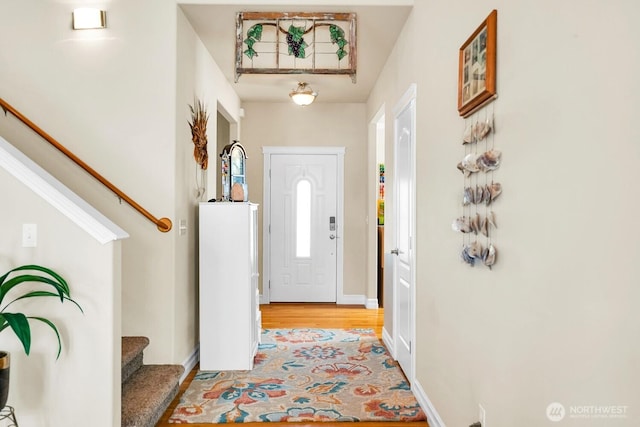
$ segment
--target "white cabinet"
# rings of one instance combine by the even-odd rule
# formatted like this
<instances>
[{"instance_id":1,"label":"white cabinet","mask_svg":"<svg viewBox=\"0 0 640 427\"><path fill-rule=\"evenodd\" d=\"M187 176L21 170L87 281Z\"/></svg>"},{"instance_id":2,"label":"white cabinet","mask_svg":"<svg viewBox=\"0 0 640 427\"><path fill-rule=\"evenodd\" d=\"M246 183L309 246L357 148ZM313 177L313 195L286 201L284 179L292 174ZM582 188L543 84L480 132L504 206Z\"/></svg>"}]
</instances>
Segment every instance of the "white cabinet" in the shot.
<instances>
[{"instance_id":1,"label":"white cabinet","mask_svg":"<svg viewBox=\"0 0 640 427\"><path fill-rule=\"evenodd\" d=\"M256 353L261 331L258 297L258 284L257 205L248 203L220 202L200 203L199 210L199 282L200 370L249 370L253 368L253 360Z\"/></svg>"}]
</instances>

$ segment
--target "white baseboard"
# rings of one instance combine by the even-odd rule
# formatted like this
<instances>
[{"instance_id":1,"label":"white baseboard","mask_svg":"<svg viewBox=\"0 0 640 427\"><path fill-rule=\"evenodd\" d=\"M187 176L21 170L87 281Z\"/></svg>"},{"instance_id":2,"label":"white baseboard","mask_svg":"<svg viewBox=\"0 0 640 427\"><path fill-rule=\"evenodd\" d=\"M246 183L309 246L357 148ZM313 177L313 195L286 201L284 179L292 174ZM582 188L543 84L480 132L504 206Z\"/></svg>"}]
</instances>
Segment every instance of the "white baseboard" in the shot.
<instances>
[{"instance_id":1,"label":"white baseboard","mask_svg":"<svg viewBox=\"0 0 640 427\"><path fill-rule=\"evenodd\" d=\"M414 395L418 401L421 407L426 414L429 427L446 427L445 424L441 418L433 405L426 394L423 388L417 379L414 379L413 383L411 388Z\"/></svg>"},{"instance_id":2,"label":"white baseboard","mask_svg":"<svg viewBox=\"0 0 640 427\"><path fill-rule=\"evenodd\" d=\"M269 299L264 295L266 294L260 294L259 297L259 304L262 305L266 305L270 304L270 303Z\"/></svg>"},{"instance_id":3,"label":"white baseboard","mask_svg":"<svg viewBox=\"0 0 640 427\"><path fill-rule=\"evenodd\" d=\"M378 309L379 307L377 298L371 298L366 300L365 307L368 309Z\"/></svg>"},{"instance_id":4,"label":"white baseboard","mask_svg":"<svg viewBox=\"0 0 640 427\"><path fill-rule=\"evenodd\" d=\"M179 381L180 385L183 382L199 361L199 343L187 358L182 364L184 368L184 372L181 377Z\"/></svg>"},{"instance_id":5,"label":"white baseboard","mask_svg":"<svg viewBox=\"0 0 640 427\"><path fill-rule=\"evenodd\" d=\"M389 333L388 333L387 329L383 327L382 332L382 336L383 342L387 348L391 355L394 360L396 359L395 351L395 347L393 339Z\"/></svg>"},{"instance_id":6,"label":"white baseboard","mask_svg":"<svg viewBox=\"0 0 640 427\"><path fill-rule=\"evenodd\" d=\"M363 305L363 307L366 303L366 297L363 295L341 295L343 296L338 296L337 300L337 304L340 305Z\"/></svg>"}]
</instances>

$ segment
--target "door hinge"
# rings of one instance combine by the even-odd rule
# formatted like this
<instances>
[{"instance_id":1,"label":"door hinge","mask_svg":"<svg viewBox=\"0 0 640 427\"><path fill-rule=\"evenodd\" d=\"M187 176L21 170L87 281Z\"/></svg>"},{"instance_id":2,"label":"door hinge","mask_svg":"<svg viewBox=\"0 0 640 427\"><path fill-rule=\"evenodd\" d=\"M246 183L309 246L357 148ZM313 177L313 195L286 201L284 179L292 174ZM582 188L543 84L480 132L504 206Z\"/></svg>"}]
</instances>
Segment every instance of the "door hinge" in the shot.
<instances>
[{"instance_id":1,"label":"door hinge","mask_svg":"<svg viewBox=\"0 0 640 427\"><path fill-rule=\"evenodd\" d=\"M268 228L268 232L270 235L271 231L271 226L269 223Z\"/></svg>"},{"instance_id":2,"label":"door hinge","mask_svg":"<svg viewBox=\"0 0 640 427\"><path fill-rule=\"evenodd\" d=\"M412 341L409 341L409 353L412 354Z\"/></svg>"},{"instance_id":3,"label":"door hinge","mask_svg":"<svg viewBox=\"0 0 640 427\"><path fill-rule=\"evenodd\" d=\"M269 279L268 283L268 287L270 290L271 286L271 282Z\"/></svg>"}]
</instances>

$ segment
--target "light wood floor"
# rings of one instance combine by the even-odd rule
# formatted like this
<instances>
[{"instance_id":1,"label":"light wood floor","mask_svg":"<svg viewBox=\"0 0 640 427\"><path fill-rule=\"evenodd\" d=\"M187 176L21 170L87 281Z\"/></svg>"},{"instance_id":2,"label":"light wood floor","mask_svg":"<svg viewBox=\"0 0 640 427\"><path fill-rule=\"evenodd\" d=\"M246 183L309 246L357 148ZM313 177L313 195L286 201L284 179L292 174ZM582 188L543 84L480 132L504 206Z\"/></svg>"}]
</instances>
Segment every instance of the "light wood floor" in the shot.
<instances>
[{"instance_id":1,"label":"light wood floor","mask_svg":"<svg viewBox=\"0 0 640 427\"><path fill-rule=\"evenodd\" d=\"M377 335L381 340L383 323L383 309L376 310L366 309L361 306L338 306L334 304L299 304L287 303L285 304L271 304L261 306L262 316L262 325L264 329L277 328L311 327L326 328L370 328L375 330ZM179 393L162 417L156 427L172 427L176 424L168 424L168 419L179 402L180 397L188 387L198 370L198 365L190 373L181 386ZM337 427L344 427L344 423L320 423L243 423L238 426L258 426L262 427L273 426L285 427L294 425L298 427L310 426ZM357 426L368 427L396 426L411 427L417 426L428 427L427 422L408 422L388 423L372 422L366 423L361 421ZM213 424L188 424L192 427L211 427Z\"/></svg>"}]
</instances>

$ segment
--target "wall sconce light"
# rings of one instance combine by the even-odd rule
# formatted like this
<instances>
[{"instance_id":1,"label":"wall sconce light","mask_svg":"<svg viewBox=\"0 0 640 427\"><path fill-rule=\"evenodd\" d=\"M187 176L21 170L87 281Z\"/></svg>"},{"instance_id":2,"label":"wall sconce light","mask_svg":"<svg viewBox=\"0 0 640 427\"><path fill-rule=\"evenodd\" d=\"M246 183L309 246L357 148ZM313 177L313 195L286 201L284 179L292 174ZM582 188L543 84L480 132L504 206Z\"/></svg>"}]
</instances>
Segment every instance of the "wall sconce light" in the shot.
<instances>
[{"instance_id":1,"label":"wall sconce light","mask_svg":"<svg viewBox=\"0 0 640 427\"><path fill-rule=\"evenodd\" d=\"M74 10L72 16L74 30L85 29L102 29L106 28L106 11L93 8L79 8Z\"/></svg>"},{"instance_id":2,"label":"wall sconce light","mask_svg":"<svg viewBox=\"0 0 640 427\"><path fill-rule=\"evenodd\" d=\"M294 103L301 106L305 106L311 104L316 99L317 93L312 90L310 86L306 85L308 84L303 82L298 84L297 88L289 94Z\"/></svg>"}]
</instances>

